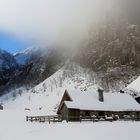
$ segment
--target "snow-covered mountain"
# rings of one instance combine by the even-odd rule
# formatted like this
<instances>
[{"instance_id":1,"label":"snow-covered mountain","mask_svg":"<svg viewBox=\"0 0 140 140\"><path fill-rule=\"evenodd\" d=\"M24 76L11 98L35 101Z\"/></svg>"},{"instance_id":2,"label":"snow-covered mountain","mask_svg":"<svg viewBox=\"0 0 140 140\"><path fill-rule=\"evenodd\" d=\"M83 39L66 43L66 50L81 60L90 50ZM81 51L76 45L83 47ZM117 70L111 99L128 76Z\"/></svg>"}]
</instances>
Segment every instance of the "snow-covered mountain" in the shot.
<instances>
[{"instance_id":1,"label":"snow-covered mountain","mask_svg":"<svg viewBox=\"0 0 140 140\"><path fill-rule=\"evenodd\" d=\"M23 58L25 57L27 61L28 58L28 62L24 65L24 69L20 75L23 78L20 80L20 84L21 83L26 86L26 85L30 86L34 86L38 84L43 81L54 73L63 66L63 65L65 61L61 55L58 55L58 52L56 50L52 49L48 50L50 49L37 48L33 48L24 52ZM20 55L21 57L22 59L22 55ZM26 56L27 54L27 58Z\"/></svg>"},{"instance_id":2,"label":"snow-covered mountain","mask_svg":"<svg viewBox=\"0 0 140 140\"><path fill-rule=\"evenodd\" d=\"M42 50L38 47L30 47L21 52L14 54L14 57L19 65L25 65L31 61L32 58L33 60L33 57L38 56L40 55L41 51Z\"/></svg>"},{"instance_id":3,"label":"snow-covered mountain","mask_svg":"<svg viewBox=\"0 0 140 140\"><path fill-rule=\"evenodd\" d=\"M124 21L122 17L118 18L119 22L114 22L113 18L105 22L105 24L100 26L96 29L91 30L91 34L87 35L88 37L83 41L84 43L75 49L71 49L70 47L58 46L60 47L55 46L48 49L41 51L41 47L28 49L23 52L19 53L14 56L19 66L18 70L15 70L11 77L3 88L3 90L9 89L9 93L14 87L15 91L17 88L24 87L31 89L41 83L45 80L49 80L53 75L57 73L63 69L63 79L72 78L68 81L80 81L84 83L82 79L79 80L79 76L80 77L84 77L84 81L88 79L92 85L96 85L100 86L107 92L111 91L115 92L125 88L135 79L139 76L140 70L140 37L140 29L139 25L130 24L125 21ZM45 87L52 89L52 85L56 84L50 84ZM78 71L79 67L85 72ZM61 77L58 81L58 79L54 83L61 81ZM65 63L69 60L69 64ZM90 87L86 88L81 90L85 90ZM1 94L4 91L0 90ZM78 75L75 77L75 73ZM55 81L54 79L50 81ZM78 77L77 79L74 78Z\"/></svg>"},{"instance_id":4,"label":"snow-covered mountain","mask_svg":"<svg viewBox=\"0 0 140 140\"><path fill-rule=\"evenodd\" d=\"M98 76L100 85L107 91L113 90L118 92L122 88L126 87L130 83L139 76L140 70L140 26L138 25L131 24L126 21L124 21L122 17L118 17L118 22L111 17L110 19L106 21L103 25L99 25L99 27L95 29L91 27L91 30L81 45L75 49L70 47L64 46L51 46L49 49L41 50L41 47L32 48L28 49L23 52L18 53L14 56L19 66L20 66L18 70L13 74L12 78L8 84L2 89L16 88L22 86L27 86L30 88L37 85L49 77L60 69L64 66L66 61L69 60L78 64L87 69L91 69L91 74L95 72Z\"/></svg>"},{"instance_id":5,"label":"snow-covered mountain","mask_svg":"<svg viewBox=\"0 0 140 140\"><path fill-rule=\"evenodd\" d=\"M13 57L13 60L15 56L15 61L16 62L18 66L17 70L16 68L6 84L2 85L4 86L0 88L1 94L4 94L11 91L11 89L15 89L22 86L26 86L26 87L30 88L38 84L43 81L54 73L63 66L64 62L66 61L63 56L58 53L60 52L56 50L51 48L52 49L45 49L37 47L33 47L31 48L30 48L21 53L17 54L14 56L10 55ZM18 61L16 61L17 60L18 58Z\"/></svg>"},{"instance_id":6,"label":"snow-covered mountain","mask_svg":"<svg viewBox=\"0 0 140 140\"><path fill-rule=\"evenodd\" d=\"M92 81L91 79L95 76L95 79L96 79L96 74L91 75L93 76L93 77L89 74L90 70L85 69L79 66L78 64L72 63L70 65L69 61L68 63L51 76L41 83L28 91L26 88L20 88L15 90L8 94L3 96L1 99L1 103L3 103L4 108L7 109L11 109L30 110L29 112L34 113L32 112L39 113L55 113L58 105L63 94L65 89L77 89L83 91L83 92L89 90L96 90L99 86L97 80Z\"/></svg>"},{"instance_id":7,"label":"snow-covered mountain","mask_svg":"<svg viewBox=\"0 0 140 140\"><path fill-rule=\"evenodd\" d=\"M21 53L23 52L15 54L15 56L14 56L18 64L23 65L27 64L30 59L30 57L31 57L29 53L27 52L23 53L25 52Z\"/></svg>"},{"instance_id":8,"label":"snow-covered mountain","mask_svg":"<svg viewBox=\"0 0 140 140\"><path fill-rule=\"evenodd\" d=\"M17 68L18 66L15 59L14 58L11 54L1 49L0 50L0 87L6 84L9 80L12 75Z\"/></svg>"},{"instance_id":9,"label":"snow-covered mountain","mask_svg":"<svg viewBox=\"0 0 140 140\"><path fill-rule=\"evenodd\" d=\"M13 56L9 53L4 50L0 49L0 69L1 71L6 69L7 70L11 68L15 68L17 65L17 64Z\"/></svg>"}]
</instances>

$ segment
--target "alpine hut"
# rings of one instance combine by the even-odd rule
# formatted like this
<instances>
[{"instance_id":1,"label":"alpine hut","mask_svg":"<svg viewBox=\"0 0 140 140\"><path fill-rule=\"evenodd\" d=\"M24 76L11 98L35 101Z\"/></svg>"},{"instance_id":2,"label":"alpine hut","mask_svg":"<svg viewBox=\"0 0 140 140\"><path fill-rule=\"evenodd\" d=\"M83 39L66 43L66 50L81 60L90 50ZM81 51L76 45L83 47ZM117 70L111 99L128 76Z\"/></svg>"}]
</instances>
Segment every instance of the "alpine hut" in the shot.
<instances>
[{"instance_id":1,"label":"alpine hut","mask_svg":"<svg viewBox=\"0 0 140 140\"><path fill-rule=\"evenodd\" d=\"M98 92L94 91L87 91L83 92L78 90L65 90L57 112L57 114L61 116L62 118L62 120L71 121L76 121L80 120L81 117L88 116L90 117L95 116L99 119L104 117L106 116L110 117L110 116L114 117L117 116L120 118L124 118L124 116L128 115L132 119L139 119L140 117L140 106L132 96L128 94L116 93L103 93L103 91L102 89L98 89Z\"/></svg>"}]
</instances>

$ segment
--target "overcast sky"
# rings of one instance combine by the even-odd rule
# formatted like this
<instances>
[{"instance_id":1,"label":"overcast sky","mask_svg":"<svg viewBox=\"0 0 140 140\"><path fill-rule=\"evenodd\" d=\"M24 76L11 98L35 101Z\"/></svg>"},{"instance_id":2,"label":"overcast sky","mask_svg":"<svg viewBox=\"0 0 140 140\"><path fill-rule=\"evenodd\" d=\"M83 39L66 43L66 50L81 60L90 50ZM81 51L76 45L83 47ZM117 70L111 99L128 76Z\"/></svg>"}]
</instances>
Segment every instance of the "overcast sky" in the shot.
<instances>
[{"instance_id":1,"label":"overcast sky","mask_svg":"<svg viewBox=\"0 0 140 140\"><path fill-rule=\"evenodd\" d=\"M114 0L111 0L99 0L0 0L0 31L9 32L13 33L24 38L36 39L36 41L41 41L50 44L53 42L63 42L64 40L72 43L75 37L76 38L75 42L76 41L84 36L85 30L86 32L94 20L99 17L100 13L104 11L104 9L110 7L109 3Z\"/></svg>"},{"instance_id":2,"label":"overcast sky","mask_svg":"<svg viewBox=\"0 0 140 140\"><path fill-rule=\"evenodd\" d=\"M119 1L117 0L0 0L0 31L3 32L9 32L14 34L21 38L34 40L38 42L44 43L48 45L55 43L65 44L66 43L70 45L76 45L76 41L77 42L84 38L86 34L93 24L94 23L100 19L104 18L102 17L105 12L111 12L115 11L115 8L118 8L115 2L113 1Z\"/></svg>"}]
</instances>

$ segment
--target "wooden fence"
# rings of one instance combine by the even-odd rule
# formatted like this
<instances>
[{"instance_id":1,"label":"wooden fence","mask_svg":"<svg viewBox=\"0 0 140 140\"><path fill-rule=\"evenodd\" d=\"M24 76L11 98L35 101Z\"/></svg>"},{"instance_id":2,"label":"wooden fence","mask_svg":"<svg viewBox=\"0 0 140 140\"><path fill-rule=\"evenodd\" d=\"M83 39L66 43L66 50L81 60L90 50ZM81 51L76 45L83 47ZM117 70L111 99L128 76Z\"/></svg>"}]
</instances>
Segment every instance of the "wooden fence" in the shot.
<instances>
[{"instance_id":1,"label":"wooden fence","mask_svg":"<svg viewBox=\"0 0 140 140\"><path fill-rule=\"evenodd\" d=\"M61 116L56 115L52 115L50 116L26 116L26 121L29 122L27 121L34 122L50 122L48 123L55 122L62 122L63 120ZM95 122L100 120L96 117L90 116L82 116L78 117L72 116L70 118L66 120L67 122L72 121L80 121L78 122L86 121L90 121ZM107 121L113 121L113 119L104 119Z\"/></svg>"},{"instance_id":2,"label":"wooden fence","mask_svg":"<svg viewBox=\"0 0 140 140\"><path fill-rule=\"evenodd\" d=\"M130 118L116 119L109 117L111 118L105 118L104 116L99 118L98 118L94 116L79 116L81 117L69 116L71 117L66 120L67 122L72 121L80 121L78 122L86 121L90 121L94 122L101 121L110 121L110 122L118 120L129 121L140 121L140 119L137 118L137 119ZM49 116L26 116L26 121L29 122L27 121L34 122L41 122L39 123L44 122L50 122L48 123L55 122L53 123L58 122L62 122L63 120L61 116L57 115L53 115Z\"/></svg>"},{"instance_id":3,"label":"wooden fence","mask_svg":"<svg viewBox=\"0 0 140 140\"><path fill-rule=\"evenodd\" d=\"M56 115L52 115L50 116L26 116L26 121L29 122L27 121L34 122L50 122L48 123L55 122L62 122L62 120L60 116Z\"/></svg>"}]
</instances>

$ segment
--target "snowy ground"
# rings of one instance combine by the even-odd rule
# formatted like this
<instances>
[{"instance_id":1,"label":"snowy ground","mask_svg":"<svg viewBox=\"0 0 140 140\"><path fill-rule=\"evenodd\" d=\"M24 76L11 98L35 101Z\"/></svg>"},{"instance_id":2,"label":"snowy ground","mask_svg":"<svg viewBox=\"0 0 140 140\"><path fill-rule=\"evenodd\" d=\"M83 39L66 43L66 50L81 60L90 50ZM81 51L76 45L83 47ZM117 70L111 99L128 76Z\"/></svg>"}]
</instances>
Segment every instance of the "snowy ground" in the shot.
<instances>
[{"instance_id":1,"label":"snowy ground","mask_svg":"<svg viewBox=\"0 0 140 140\"><path fill-rule=\"evenodd\" d=\"M109 122L94 122L96 123L90 122L85 122L79 123L81 122L72 123L68 123L64 122L60 123L50 123L52 124L46 123L34 123L26 122L25 119L25 114L22 112L9 111L11 110L7 111L0 111L0 140L52 140L59 140L57 139L66 140L117 140L138 140L139 138L140 122L129 122L125 121Z\"/></svg>"}]
</instances>

